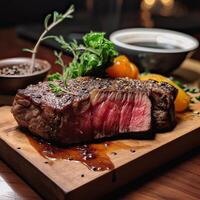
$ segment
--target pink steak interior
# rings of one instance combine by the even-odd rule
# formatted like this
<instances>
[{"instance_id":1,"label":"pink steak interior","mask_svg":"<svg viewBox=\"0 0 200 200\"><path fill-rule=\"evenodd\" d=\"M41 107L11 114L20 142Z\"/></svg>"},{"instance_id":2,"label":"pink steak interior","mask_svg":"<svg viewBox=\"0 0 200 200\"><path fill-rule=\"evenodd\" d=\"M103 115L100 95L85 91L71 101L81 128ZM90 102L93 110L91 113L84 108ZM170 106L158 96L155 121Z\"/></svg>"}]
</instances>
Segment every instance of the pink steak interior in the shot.
<instances>
[{"instance_id":1,"label":"pink steak interior","mask_svg":"<svg viewBox=\"0 0 200 200\"><path fill-rule=\"evenodd\" d=\"M74 117L70 117L70 124L68 121L68 130L78 133L88 134L90 135L95 132L100 134L95 134L95 138L99 138L113 135L117 133L136 132L144 132L150 130L151 126L151 101L147 95L139 92L135 93L120 92L100 91L92 91L90 97L90 101L88 101L88 106L86 102L80 108L77 115L74 115Z\"/></svg>"}]
</instances>

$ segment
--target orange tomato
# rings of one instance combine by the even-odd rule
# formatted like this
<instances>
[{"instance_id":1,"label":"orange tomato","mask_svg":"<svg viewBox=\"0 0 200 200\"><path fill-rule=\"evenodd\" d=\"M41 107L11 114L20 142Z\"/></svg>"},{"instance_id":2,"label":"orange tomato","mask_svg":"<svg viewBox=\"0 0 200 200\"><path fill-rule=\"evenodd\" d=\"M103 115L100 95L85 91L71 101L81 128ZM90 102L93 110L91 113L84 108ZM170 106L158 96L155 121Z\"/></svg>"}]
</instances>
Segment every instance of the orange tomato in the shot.
<instances>
[{"instance_id":1,"label":"orange tomato","mask_svg":"<svg viewBox=\"0 0 200 200\"><path fill-rule=\"evenodd\" d=\"M109 76L114 78L119 77L127 77L135 79L138 79L139 73L139 71L136 65L130 62L128 58L125 56L124 55L120 55L114 59L114 61L113 65L107 68L106 71Z\"/></svg>"},{"instance_id":2,"label":"orange tomato","mask_svg":"<svg viewBox=\"0 0 200 200\"><path fill-rule=\"evenodd\" d=\"M175 110L178 112L182 112L188 108L190 102L190 98L188 94L182 89L178 86L171 80L168 78L158 74L143 74L145 75L141 75L140 78L142 80L149 80L149 79L158 81L159 82L166 82L170 84L178 89L178 93L176 98L175 101Z\"/></svg>"}]
</instances>

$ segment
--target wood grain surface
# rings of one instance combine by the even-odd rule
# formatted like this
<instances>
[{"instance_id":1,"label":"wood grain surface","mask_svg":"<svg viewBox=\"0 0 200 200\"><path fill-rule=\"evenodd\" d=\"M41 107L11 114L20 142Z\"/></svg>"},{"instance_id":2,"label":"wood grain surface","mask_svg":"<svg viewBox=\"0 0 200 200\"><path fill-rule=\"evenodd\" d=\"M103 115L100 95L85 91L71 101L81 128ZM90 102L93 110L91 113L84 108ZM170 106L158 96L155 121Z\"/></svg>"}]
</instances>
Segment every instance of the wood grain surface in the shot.
<instances>
[{"instance_id":1,"label":"wood grain surface","mask_svg":"<svg viewBox=\"0 0 200 200\"><path fill-rule=\"evenodd\" d=\"M196 148L183 156L155 170L150 174L146 175L138 180L130 181L130 183L105 197L102 199L120 199L133 200L172 199L196 199L196 200L200 199L200 149ZM27 200L31 199L40 200L41 198L32 188L5 164L0 160L0 199L6 200L19 199L19 200L23 199ZM14 29L5 29L0 31L0 58L4 58L18 56L27 56L29 55L21 51L21 48L33 46L32 44L16 37ZM200 75L200 65L198 61L193 61L192 65L188 65L186 61L181 69L176 72L177 75L183 77L191 83L195 82L199 87ZM53 64L54 60L53 54L47 49L42 47L40 48L39 57L47 59ZM198 59L200 58L198 50L194 57ZM53 71L57 70L57 66L53 65ZM66 57L66 61L70 60Z\"/></svg>"}]
</instances>

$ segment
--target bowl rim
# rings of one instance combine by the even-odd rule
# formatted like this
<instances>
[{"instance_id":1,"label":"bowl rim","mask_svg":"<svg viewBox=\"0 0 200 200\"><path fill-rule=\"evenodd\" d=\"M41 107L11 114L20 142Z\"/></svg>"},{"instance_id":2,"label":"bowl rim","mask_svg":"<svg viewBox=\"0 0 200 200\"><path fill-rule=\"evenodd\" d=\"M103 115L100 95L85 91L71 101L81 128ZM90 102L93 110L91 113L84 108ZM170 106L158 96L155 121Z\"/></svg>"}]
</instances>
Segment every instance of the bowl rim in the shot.
<instances>
[{"instance_id":1,"label":"bowl rim","mask_svg":"<svg viewBox=\"0 0 200 200\"><path fill-rule=\"evenodd\" d=\"M46 67L42 70L38 72L32 74L18 75L4 75L0 74L0 78L17 78L32 77L37 76L43 74L47 72L51 69L51 64L46 60L41 59L37 58L35 60L36 62L41 64L45 66ZM0 68L6 67L6 65L19 64L24 62L27 63L31 61L31 58L29 57L14 57L10 58L2 59L0 61Z\"/></svg>"},{"instance_id":2,"label":"bowl rim","mask_svg":"<svg viewBox=\"0 0 200 200\"><path fill-rule=\"evenodd\" d=\"M197 39L187 34L180 32L167 29L153 28L125 28L127 29L123 29L115 31L112 33L111 33L109 38L116 46L127 49L132 50L141 51L139 52L160 53L184 53L188 52L193 51L199 47L199 43ZM144 33L151 32L151 33L153 32L162 34L167 33L172 34L176 36L179 36L184 37L190 40L194 43L193 47L182 49L175 49L171 50L165 49L159 49L147 47L140 47L136 45L132 45L122 42L117 39L117 37L122 36L133 33L137 33L138 32L146 32Z\"/></svg>"}]
</instances>

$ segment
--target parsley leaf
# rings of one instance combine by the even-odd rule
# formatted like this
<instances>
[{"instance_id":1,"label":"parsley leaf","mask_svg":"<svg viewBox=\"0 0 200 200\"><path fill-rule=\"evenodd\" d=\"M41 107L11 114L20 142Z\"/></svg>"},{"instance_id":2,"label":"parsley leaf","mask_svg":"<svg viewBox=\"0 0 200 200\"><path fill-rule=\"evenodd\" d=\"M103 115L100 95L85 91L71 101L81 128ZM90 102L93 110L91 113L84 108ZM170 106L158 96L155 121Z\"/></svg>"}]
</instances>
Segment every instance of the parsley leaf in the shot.
<instances>
[{"instance_id":1,"label":"parsley leaf","mask_svg":"<svg viewBox=\"0 0 200 200\"><path fill-rule=\"evenodd\" d=\"M105 38L105 33L97 32L90 32L83 37L83 44L78 44L77 41L73 41L69 43L66 42L62 36L55 36L54 39L59 43L61 48L65 50L67 52L69 52L73 54L73 59L69 66L64 68L66 69L63 72L63 77L65 83L67 81L66 80L71 78L75 78L79 76L84 76L101 72L105 70L109 63L111 63L114 58L114 57L118 55L118 53L115 49L114 45L112 42ZM60 54L57 54L57 59L58 57L57 63L61 65L63 68L63 62L61 62L61 58Z\"/></svg>"}]
</instances>

